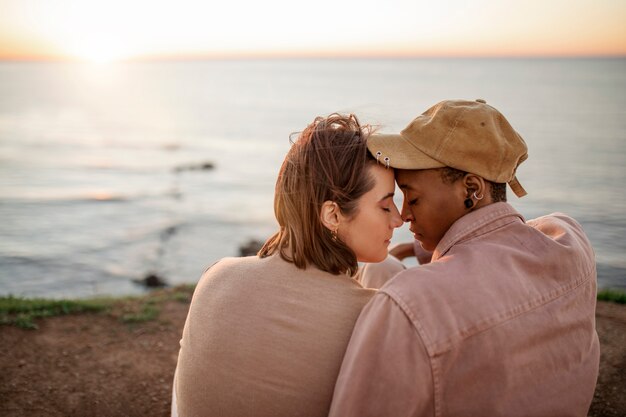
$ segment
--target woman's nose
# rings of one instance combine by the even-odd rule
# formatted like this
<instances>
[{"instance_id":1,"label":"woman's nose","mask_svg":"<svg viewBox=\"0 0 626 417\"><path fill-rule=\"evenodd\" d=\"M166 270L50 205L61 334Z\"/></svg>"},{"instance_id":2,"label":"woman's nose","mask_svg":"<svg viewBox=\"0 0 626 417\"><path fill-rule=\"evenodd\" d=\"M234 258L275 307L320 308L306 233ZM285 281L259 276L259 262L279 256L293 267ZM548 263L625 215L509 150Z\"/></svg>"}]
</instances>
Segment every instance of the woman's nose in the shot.
<instances>
[{"instance_id":1,"label":"woman's nose","mask_svg":"<svg viewBox=\"0 0 626 417\"><path fill-rule=\"evenodd\" d=\"M397 228L401 226L403 223L403 221L399 211L398 210L395 204L392 204L393 207L392 212L392 224L393 228Z\"/></svg>"}]
</instances>

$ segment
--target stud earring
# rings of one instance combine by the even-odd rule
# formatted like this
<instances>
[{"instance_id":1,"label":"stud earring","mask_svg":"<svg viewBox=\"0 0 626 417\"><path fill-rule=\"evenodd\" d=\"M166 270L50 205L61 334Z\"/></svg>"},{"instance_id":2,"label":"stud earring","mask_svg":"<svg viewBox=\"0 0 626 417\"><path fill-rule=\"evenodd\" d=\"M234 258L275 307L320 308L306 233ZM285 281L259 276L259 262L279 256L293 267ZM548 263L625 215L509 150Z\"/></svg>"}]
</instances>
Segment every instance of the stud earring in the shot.
<instances>
[{"instance_id":1,"label":"stud earring","mask_svg":"<svg viewBox=\"0 0 626 417\"><path fill-rule=\"evenodd\" d=\"M467 209L468 209L472 208L473 204L473 202L471 198L468 198L464 200L464 204Z\"/></svg>"}]
</instances>

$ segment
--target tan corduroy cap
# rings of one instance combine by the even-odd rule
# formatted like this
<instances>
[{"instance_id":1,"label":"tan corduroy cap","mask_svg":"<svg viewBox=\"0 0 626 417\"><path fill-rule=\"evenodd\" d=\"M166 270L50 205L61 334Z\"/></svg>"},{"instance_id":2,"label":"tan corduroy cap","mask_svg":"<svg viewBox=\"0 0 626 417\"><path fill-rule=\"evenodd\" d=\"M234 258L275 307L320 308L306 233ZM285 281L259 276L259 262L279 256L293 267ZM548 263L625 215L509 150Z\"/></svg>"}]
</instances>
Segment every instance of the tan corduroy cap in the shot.
<instances>
[{"instance_id":1,"label":"tan corduroy cap","mask_svg":"<svg viewBox=\"0 0 626 417\"><path fill-rule=\"evenodd\" d=\"M508 183L518 198L527 194L515 176L517 167L528 157L526 144L501 113L481 99L475 101L459 100L448 100L440 102L416 118L399 134L373 134L368 140L368 147L371 153L382 162L387 162L393 168L415 170L437 168L446 166L478 175L487 180L498 183Z\"/></svg>"}]
</instances>

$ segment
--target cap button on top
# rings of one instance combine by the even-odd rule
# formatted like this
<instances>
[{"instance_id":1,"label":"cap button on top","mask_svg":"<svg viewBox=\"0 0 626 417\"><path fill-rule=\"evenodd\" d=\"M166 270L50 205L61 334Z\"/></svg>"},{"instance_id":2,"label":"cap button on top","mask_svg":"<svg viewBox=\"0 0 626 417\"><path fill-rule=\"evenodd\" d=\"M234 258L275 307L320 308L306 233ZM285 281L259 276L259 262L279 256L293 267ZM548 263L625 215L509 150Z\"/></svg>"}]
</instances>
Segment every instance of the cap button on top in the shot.
<instances>
[{"instance_id":1,"label":"cap button on top","mask_svg":"<svg viewBox=\"0 0 626 417\"><path fill-rule=\"evenodd\" d=\"M477 99L474 101L481 103L486 104L486 100L482 99Z\"/></svg>"}]
</instances>

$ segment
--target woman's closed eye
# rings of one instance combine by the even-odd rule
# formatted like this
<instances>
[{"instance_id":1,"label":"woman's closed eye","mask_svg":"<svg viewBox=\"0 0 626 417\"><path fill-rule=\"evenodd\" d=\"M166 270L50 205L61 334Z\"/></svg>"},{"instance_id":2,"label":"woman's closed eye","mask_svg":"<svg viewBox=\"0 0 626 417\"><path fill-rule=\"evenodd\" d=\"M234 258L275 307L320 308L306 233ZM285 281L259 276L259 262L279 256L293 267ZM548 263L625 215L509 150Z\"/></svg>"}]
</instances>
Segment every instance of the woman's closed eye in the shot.
<instances>
[{"instance_id":1,"label":"woman's closed eye","mask_svg":"<svg viewBox=\"0 0 626 417\"><path fill-rule=\"evenodd\" d=\"M391 207L393 204L393 199L394 193L390 192L380 200L379 199L379 203L382 209L386 212L391 212Z\"/></svg>"}]
</instances>

